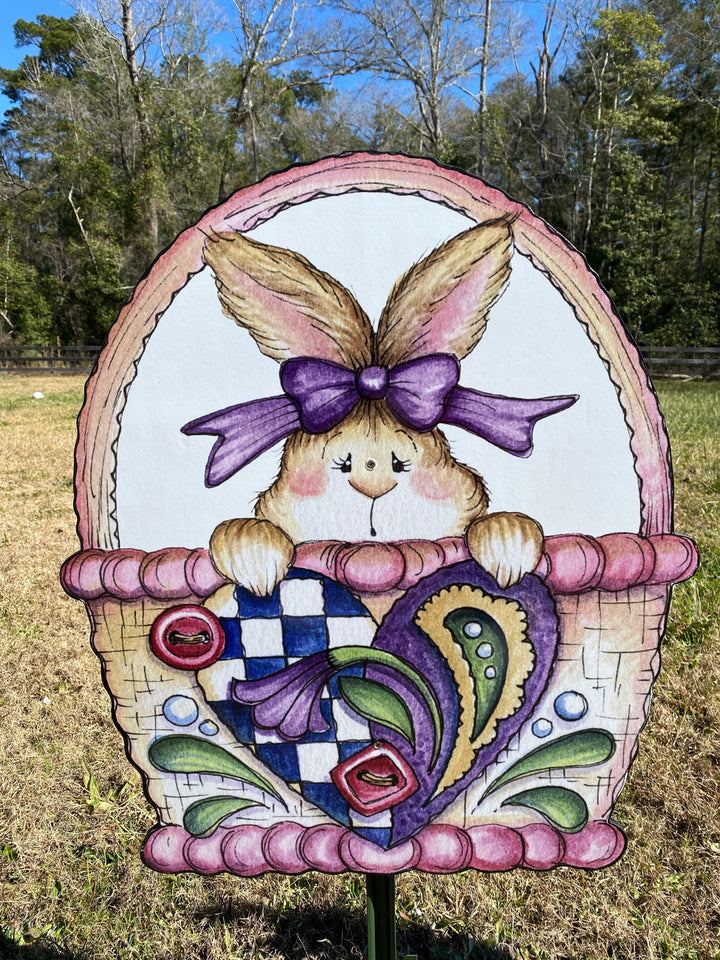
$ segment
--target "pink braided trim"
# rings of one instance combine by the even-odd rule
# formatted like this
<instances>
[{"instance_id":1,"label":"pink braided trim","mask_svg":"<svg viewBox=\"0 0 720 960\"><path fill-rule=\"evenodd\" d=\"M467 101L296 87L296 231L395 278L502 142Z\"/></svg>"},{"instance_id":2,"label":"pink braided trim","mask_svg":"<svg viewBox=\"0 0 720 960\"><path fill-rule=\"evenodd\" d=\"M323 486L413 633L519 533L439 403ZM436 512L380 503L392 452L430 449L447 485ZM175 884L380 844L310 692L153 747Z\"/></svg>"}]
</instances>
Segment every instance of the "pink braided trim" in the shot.
<instances>
[{"instance_id":1,"label":"pink braided trim","mask_svg":"<svg viewBox=\"0 0 720 960\"><path fill-rule=\"evenodd\" d=\"M606 821L592 821L576 834L565 834L546 824L535 823L517 829L497 824L490 824L463 829L450 825L427 825L416 835L388 851L338 824L322 824L307 828L293 822L282 822L266 828L255 825L242 825L227 829L220 827L207 838L194 837L179 826L160 826L151 831L145 841L142 856L148 866L163 873L190 871L208 874L227 872L246 877L273 871L285 874L296 874L311 870L325 872L398 873L413 869L431 873L452 873L471 868L486 872L505 871L520 867L543 871L561 865L593 869L607 866L619 858L625 847L625 837L619 827Z\"/></svg>"},{"instance_id":2,"label":"pink braided trim","mask_svg":"<svg viewBox=\"0 0 720 960\"><path fill-rule=\"evenodd\" d=\"M591 589L617 591L644 584L676 583L691 577L698 565L698 554L694 542L686 537L668 534L645 537L629 533L614 533L596 538L580 535L562 535L545 538L545 552L536 571L555 593L576 593ZM226 581L216 571L205 549L168 548L148 553L131 549L82 551L70 557L61 568L61 582L66 592L77 599L90 600L108 596L127 601L146 597L166 601L208 596ZM419 540L393 543L342 543L331 541L300 544L296 550L295 565L327 575L358 593L379 594L405 590L440 568L471 557L462 538L445 538L436 542Z\"/></svg>"}]
</instances>

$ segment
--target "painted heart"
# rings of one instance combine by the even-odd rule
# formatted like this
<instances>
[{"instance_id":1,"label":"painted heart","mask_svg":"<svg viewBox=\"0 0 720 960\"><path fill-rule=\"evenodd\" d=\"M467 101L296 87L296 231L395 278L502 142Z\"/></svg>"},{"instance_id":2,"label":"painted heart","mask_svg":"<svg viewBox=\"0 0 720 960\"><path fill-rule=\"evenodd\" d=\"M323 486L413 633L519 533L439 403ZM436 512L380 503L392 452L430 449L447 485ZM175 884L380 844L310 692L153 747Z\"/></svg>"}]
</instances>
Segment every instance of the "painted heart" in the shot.
<instances>
[{"instance_id":1,"label":"painted heart","mask_svg":"<svg viewBox=\"0 0 720 960\"><path fill-rule=\"evenodd\" d=\"M236 609L221 619L227 642L222 658L197 676L212 710L275 774L338 822L381 845L389 846L416 832L465 789L500 752L530 714L547 681L557 641L557 623L551 597L540 580L530 576L514 587L504 591L471 560L439 571L417 584L391 608L378 631L364 606L344 588L320 574L295 569L270 597L260 599L237 587L235 594Z\"/></svg>"}]
</instances>

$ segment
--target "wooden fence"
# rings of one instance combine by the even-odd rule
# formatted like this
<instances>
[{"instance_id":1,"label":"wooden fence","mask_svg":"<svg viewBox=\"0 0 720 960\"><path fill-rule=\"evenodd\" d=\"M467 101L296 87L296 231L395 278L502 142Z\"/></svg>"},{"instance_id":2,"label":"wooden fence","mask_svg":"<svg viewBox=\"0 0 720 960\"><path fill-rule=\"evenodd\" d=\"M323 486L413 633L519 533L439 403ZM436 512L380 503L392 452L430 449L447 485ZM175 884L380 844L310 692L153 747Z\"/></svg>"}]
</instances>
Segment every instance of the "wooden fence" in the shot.
<instances>
[{"instance_id":1,"label":"wooden fence","mask_svg":"<svg viewBox=\"0 0 720 960\"><path fill-rule=\"evenodd\" d=\"M641 346L640 348L647 368L652 377L683 377L709 379L720 378L720 347L675 347Z\"/></svg>"},{"instance_id":2,"label":"wooden fence","mask_svg":"<svg viewBox=\"0 0 720 960\"><path fill-rule=\"evenodd\" d=\"M69 346L25 345L2 345L0 349L0 372L33 372L68 373L89 372L99 354L101 347L94 345Z\"/></svg>"},{"instance_id":3,"label":"wooden fence","mask_svg":"<svg viewBox=\"0 0 720 960\"><path fill-rule=\"evenodd\" d=\"M54 373L89 372L102 348L94 345L73 346L15 345L0 346L0 372L47 372ZM720 378L720 347L662 347L646 346L640 348L651 377L663 377Z\"/></svg>"}]
</instances>

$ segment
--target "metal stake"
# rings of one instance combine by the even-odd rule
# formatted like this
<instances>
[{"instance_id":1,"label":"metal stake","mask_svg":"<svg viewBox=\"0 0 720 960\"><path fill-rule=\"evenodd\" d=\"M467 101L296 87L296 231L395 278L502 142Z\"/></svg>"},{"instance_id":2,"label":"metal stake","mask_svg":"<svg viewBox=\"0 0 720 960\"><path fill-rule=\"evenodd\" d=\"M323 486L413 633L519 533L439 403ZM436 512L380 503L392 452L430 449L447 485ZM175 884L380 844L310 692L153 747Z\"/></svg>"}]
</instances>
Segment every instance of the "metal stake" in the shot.
<instances>
[{"instance_id":1,"label":"metal stake","mask_svg":"<svg viewBox=\"0 0 720 960\"><path fill-rule=\"evenodd\" d=\"M368 960L396 960L395 884L395 875L375 874L366 874L368 930Z\"/></svg>"}]
</instances>

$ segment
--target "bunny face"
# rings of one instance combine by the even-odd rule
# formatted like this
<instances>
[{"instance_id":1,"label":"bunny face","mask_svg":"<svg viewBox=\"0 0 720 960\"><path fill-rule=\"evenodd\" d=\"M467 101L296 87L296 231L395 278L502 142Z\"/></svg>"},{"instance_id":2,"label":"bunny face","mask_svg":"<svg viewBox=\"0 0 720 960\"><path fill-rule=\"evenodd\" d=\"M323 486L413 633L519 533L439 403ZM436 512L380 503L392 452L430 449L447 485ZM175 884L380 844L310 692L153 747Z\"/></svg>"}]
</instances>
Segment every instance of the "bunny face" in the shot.
<instances>
[{"instance_id":1,"label":"bunny face","mask_svg":"<svg viewBox=\"0 0 720 960\"><path fill-rule=\"evenodd\" d=\"M287 442L279 479L259 500L255 514L279 527L294 541L338 539L350 541L376 540L431 539L462 534L469 522L487 512L487 496L481 477L452 459L446 439L439 430L422 433L405 428L380 404L366 404L329 433L312 435L299 431Z\"/></svg>"},{"instance_id":2,"label":"bunny face","mask_svg":"<svg viewBox=\"0 0 720 960\"><path fill-rule=\"evenodd\" d=\"M500 219L475 226L447 241L401 276L390 293L376 329L348 289L299 254L233 233L209 235L203 258L214 272L222 310L251 334L261 352L279 362L283 394L219 411L185 425L182 431L219 436L207 465L206 484L215 486L278 440L287 438L279 477L258 500L254 518L222 522L211 538L211 554L217 570L258 594L270 593L292 565L296 544L306 541L392 541L465 536L472 557L506 586L538 564L543 533L534 521L516 514L489 515L485 483L477 473L453 459L445 437L436 427L441 422L459 425L519 456L529 455L534 421L571 405L576 397L557 397L525 401L459 388L460 361L474 349L483 334L491 308L506 289L511 270L512 232L509 221ZM383 616L382 602L372 615Z\"/></svg>"}]
</instances>

